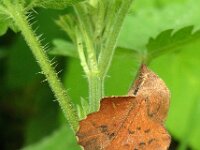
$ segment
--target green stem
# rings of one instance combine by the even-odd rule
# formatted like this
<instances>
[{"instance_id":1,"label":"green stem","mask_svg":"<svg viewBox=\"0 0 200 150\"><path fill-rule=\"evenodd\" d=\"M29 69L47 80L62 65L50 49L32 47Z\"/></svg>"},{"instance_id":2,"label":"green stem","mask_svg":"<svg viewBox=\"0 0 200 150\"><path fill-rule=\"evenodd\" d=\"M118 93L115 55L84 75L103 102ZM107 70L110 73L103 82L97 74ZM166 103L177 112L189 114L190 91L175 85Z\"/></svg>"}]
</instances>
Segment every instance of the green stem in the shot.
<instances>
[{"instance_id":1,"label":"green stem","mask_svg":"<svg viewBox=\"0 0 200 150\"><path fill-rule=\"evenodd\" d=\"M89 98L90 112L94 112L98 110L100 105L99 106L99 101L100 101L103 95L104 87L103 79L97 75L93 74L92 74L88 76L89 88Z\"/></svg>"},{"instance_id":2,"label":"green stem","mask_svg":"<svg viewBox=\"0 0 200 150\"><path fill-rule=\"evenodd\" d=\"M98 111L99 107L99 102L103 95L103 92L104 78L110 66L118 36L122 26L122 24L130 6L132 2L132 0L128 0L123 2L117 14L113 14L116 12L112 11L114 19L114 25L110 24L108 24L108 26L106 34L106 41L105 45L103 49L101 49L100 54L98 60L98 65L97 62L96 57L96 53L94 49L94 45L92 44L92 40L90 37L90 26L85 24L89 23L88 22L88 20L85 14L84 8L78 5L75 8L76 14L79 21L80 29L86 46L87 54L86 53L89 69L89 73L85 72L88 78L89 86L89 96L90 112ZM85 66L82 65L84 69L84 70L88 70ZM83 60L85 59L86 58L82 59L82 64L85 64ZM111 22L113 21L109 20L107 21ZM79 53L80 55L80 50Z\"/></svg>"},{"instance_id":3,"label":"green stem","mask_svg":"<svg viewBox=\"0 0 200 150\"><path fill-rule=\"evenodd\" d=\"M76 5L74 8L75 11L78 19L79 21L79 27L82 33L82 35L85 41L85 44L87 52L87 57L88 65L92 71L98 72L97 64L96 53L90 33L91 31L90 27L89 20L85 15L84 9L80 6L82 5Z\"/></svg>"},{"instance_id":4,"label":"green stem","mask_svg":"<svg viewBox=\"0 0 200 150\"><path fill-rule=\"evenodd\" d=\"M28 23L27 18L24 14L24 12L17 7L10 3L7 3L6 5L12 15L11 17L17 26L20 30L25 40L32 51L32 52L41 68L43 73L46 77L48 82L58 101L60 106L74 131L76 131L78 127L78 116L76 110L72 104L70 98L67 94L63 86L59 80L57 76L57 74L53 68L52 69L51 63L46 54L39 40L31 28L30 24Z\"/></svg>"},{"instance_id":5,"label":"green stem","mask_svg":"<svg viewBox=\"0 0 200 150\"><path fill-rule=\"evenodd\" d=\"M81 63L83 69L88 79L89 89L89 108L90 108L89 112L94 112L98 110L99 108L99 102L103 95L103 81L101 77L99 77L99 73L95 70L97 69L89 69L86 59L83 49L83 47L81 35L76 28L77 49L78 49L79 56Z\"/></svg>"},{"instance_id":6,"label":"green stem","mask_svg":"<svg viewBox=\"0 0 200 150\"><path fill-rule=\"evenodd\" d=\"M91 29L89 24L88 26L89 20L86 15L85 17L85 12L82 6L78 5L77 4L74 8L78 19L79 21L79 28L81 32L81 35L80 33L76 35L77 43L78 41L77 45L82 66L88 79L89 91L89 112L94 112L98 110L100 105L99 102L101 99L103 95L103 81L101 77L99 75L99 71L97 63L96 54L96 52L94 46L93 41L91 37L90 31ZM86 48L86 58L83 49L82 43L80 39L81 36L83 38ZM76 32L77 33L78 33L77 29Z\"/></svg>"},{"instance_id":7,"label":"green stem","mask_svg":"<svg viewBox=\"0 0 200 150\"><path fill-rule=\"evenodd\" d=\"M126 14L127 14L133 0L127 0L122 2L122 5L119 10L117 14L115 15L117 16L111 29L109 30L110 32L108 33L107 40L105 48L101 50L101 52L99 56L99 62L98 66L100 71L104 77L105 76L110 66L112 60L116 45L117 40L125 18Z\"/></svg>"},{"instance_id":8,"label":"green stem","mask_svg":"<svg viewBox=\"0 0 200 150\"><path fill-rule=\"evenodd\" d=\"M76 41L77 49L78 51L81 64L82 67L86 75L88 75L90 71L89 67L88 66L84 52L83 43L81 36L77 28L75 30L76 37Z\"/></svg>"}]
</instances>

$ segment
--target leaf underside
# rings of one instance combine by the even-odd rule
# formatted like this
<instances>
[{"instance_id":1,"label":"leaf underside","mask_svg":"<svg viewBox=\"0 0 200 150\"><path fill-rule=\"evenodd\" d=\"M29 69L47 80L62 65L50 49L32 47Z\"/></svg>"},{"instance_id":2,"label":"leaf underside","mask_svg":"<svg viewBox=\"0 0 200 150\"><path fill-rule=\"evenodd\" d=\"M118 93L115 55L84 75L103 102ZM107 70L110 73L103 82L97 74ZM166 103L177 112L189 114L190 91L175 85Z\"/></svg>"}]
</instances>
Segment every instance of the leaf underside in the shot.
<instances>
[{"instance_id":1,"label":"leaf underside","mask_svg":"<svg viewBox=\"0 0 200 150\"><path fill-rule=\"evenodd\" d=\"M195 41L200 39L200 30L193 32L193 26L189 26L182 28L175 32L174 31L173 29L166 30L162 32L155 38L150 38L149 41L146 46L148 53L148 55L147 59L151 60L163 54L177 50Z\"/></svg>"}]
</instances>

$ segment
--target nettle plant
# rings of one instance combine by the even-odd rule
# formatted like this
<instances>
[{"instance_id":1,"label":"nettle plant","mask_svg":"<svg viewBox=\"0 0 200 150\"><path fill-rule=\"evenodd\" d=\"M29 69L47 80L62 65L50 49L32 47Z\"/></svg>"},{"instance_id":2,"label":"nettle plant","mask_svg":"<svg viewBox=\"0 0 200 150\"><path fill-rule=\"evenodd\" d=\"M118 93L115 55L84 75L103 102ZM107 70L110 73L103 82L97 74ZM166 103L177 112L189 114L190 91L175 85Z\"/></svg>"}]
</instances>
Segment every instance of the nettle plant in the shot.
<instances>
[{"instance_id":1,"label":"nettle plant","mask_svg":"<svg viewBox=\"0 0 200 150\"><path fill-rule=\"evenodd\" d=\"M74 132L77 132L80 120L86 117L87 114L95 112L99 109L101 97L104 97L104 90L105 80L112 61L115 50L121 53L132 53L133 59L137 60L138 67L141 63L149 64L153 60L159 56L176 50L181 48L200 37L200 31L193 32L193 26L188 26L184 27L177 31L171 30L166 30L162 32L155 38L150 38L147 44L142 46L143 48L136 50L117 46L117 41L124 21L132 5L133 0L47 0L0 0L0 34L3 35L7 30L9 28L16 32L20 32L33 54L41 69L41 73L44 74L63 112L63 113ZM81 99L81 105L74 105L66 90L58 78L57 73L54 68L54 62L49 59L46 52L47 48L42 44L40 35L37 35L31 24L32 20L36 14L35 8L39 7L42 9L61 9L70 8L70 12L65 15L62 14L56 21L56 23L63 31L67 33L71 40L71 43L67 41L61 41L57 42L59 48L60 43L66 46L66 49L60 52L56 51L52 51L53 54L59 54L67 56L76 57L80 59L80 63L85 74L88 84L88 100Z\"/></svg>"},{"instance_id":2,"label":"nettle plant","mask_svg":"<svg viewBox=\"0 0 200 150\"><path fill-rule=\"evenodd\" d=\"M2 0L0 7L0 19L4 26L1 30L5 30L8 26L15 31L20 31L26 42L27 43L41 68L41 73L44 74L62 110L73 130L77 131L79 119L85 117L81 114L86 114L97 111L99 107L99 102L104 94L104 80L111 63L115 48L117 39L124 19L132 3L132 0L122 1L118 0L108 1L71 1L67 0L43 1L30 1L18 0L14 1L6 0ZM58 78L53 66L54 62L50 60L45 52L47 49L40 43L40 36L37 36L31 26L30 21L33 15L33 11L35 7L52 8L56 8L60 9L73 5L73 12L60 17L57 23L69 36L74 44L77 48L77 52L72 53L78 53L82 67L88 80L89 92L89 103L84 105L82 110L79 106L78 113L76 107L72 104L71 100L59 79Z\"/></svg>"}]
</instances>

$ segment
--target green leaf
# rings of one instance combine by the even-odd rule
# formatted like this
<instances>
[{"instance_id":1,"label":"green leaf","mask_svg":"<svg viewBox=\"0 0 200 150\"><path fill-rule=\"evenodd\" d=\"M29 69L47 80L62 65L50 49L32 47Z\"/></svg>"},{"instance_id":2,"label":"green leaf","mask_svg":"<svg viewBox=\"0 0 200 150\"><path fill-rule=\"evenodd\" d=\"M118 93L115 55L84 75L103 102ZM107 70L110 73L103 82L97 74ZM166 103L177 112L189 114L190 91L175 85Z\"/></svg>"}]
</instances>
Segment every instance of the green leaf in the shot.
<instances>
[{"instance_id":1,"label":"green leaf","mask_svg":"<svg viewBox=\"0 0 200 150\"><path fill-rule=\"evenodd\" d=\"M185 128L185 133L184 137L185 137L187 138L183 138L178 148L178 150L183 150L187 149L188 145L190 141L190 138L194 138L194 133L195 129L199 128L198 125L198 118L200 114L200 97L197 97L196 100L195 99L191 107L188 121L187 126L186 130ZM198 136L198 131L196 135Z\"/></svg>"},{"instance_id":2,"label":"green leaf","mask_svg":"<svg viewBox=\"0 0 200 150\"><path fill-rule=\"evenodd\" d=\"M61 150L68 149L75 150L79 150L81 149L76 142L76 138L75 138L74 134L70 128L66 126L63 126L52 134L53 135L48 136L37 143L24 148L22 149L25 150Z\"/></svg>"},{"instance_id":3,"label":"green leaf","mask_svg":"<svg viewBox=\"0 0 200 150\"><path fill-rule=\"evenodd\" d=\"M51 8L54 9L63 9L69 6L71 6L79 2L85 1L83 0L33 0L29 3L28 8L29 9L35 7Z\"/></svg>"},{"instance_id":4,"label":"green leaf","mask_svg":"<svg viewBox=\"0 0 200 150\"><path fill-rule=\"evenodd\" d=\"M2 22L0 19L0 36L4 35L6 32L8 28L8 26L6 22Z\"/></svg>"},{"instance_id":5,"label":"green leaf","mask_svg":"<svg viewBox=\"0 0 200 150\"><path fill-rule=\"evenodd\" d=\"M72 43L62 39L54 39L53 41L53 45L54 45L53 49L49 51L49 54L57 56L64 56L78 58L78 53L76 49L76 46ZM119 56L125 54L123 53L128 54L136 53L135 54L135 55L139 55L139 51L131 49L121 47L117 47L116 50L116 55Z\"/></svg>"},{"instance_id":6,"label":"green leaf","mask_svg":"<svg viewBox=\"0 0 200 150\"><path fill-rule=\"evenodd\" d=\"M81 98L81 104L79 105L77 105L77 108L80 121L81 120L85 118L89 112L89 103L83 98Z\"/></svg>"},{"instance_id":7,"label":"green leaf","mask_svg":"<svg viewBox=\"0 0 200 150\"><path fill-rule=\"evenodd\" d=\"M6 58L4 57L8 56L8 54L7 50L0 48L0 59L2 58Z\"/></svg>"},{"instance_id":8,"label":"green leaf","mask_svg":"<svg viewBox=\"0 0 200 150\"><path fill-rule=\"evenodd\" d=\"M58 17L60 18L56 20L56 24L68 35L73 42L74 43L76 43L75 36L75 31L76 21L75 17L74 17L71 15L63 15Z\"/></svg>"},{"instance_id":9,"label":"green leaf","mask_svg":"<svg viewBox=\"0 0 200 150\"><path fill-rule=\"evenodd\" d=\"M133 11L138 10L152 8L150 7L159 8L166 7L167 5L176 4L182 5L185 1L188 1L186 0L175 0L171 1L167 0L150 0L152 1L146 0L142 0L138 1L135 1L134 5L132 7Z\"/></svg>"},{"instance_id":10,"label":"green leaf","mask_svg":"<svg viewBox=\"0 0 200 150\"><path fill-rule=\"evenodd\" d=\"M60 126L60 124L58 116L61 112L59 111L59 107L52 101L54 98L53 93L49 92L49 88L47 84L48 83L43 83L42 87L41 84L41 79L38 80L38 81L34 83L36 86L31 85L27 86L32 89L35 89L30 92L29 97L25 97L26 104L25 108L29 106L31 102L31 108L28 109L34 111L34 115L30 115L28 121L27 123L26 121L26 129L24 135L24 145L29 145L33 143L35 143L39 141L51 133ZM48 127L43 125L48 124ZM23 96L19 97L20 98Z\"/></svg>"},{"instance_id":11,"label":"green leaf","mask_svg":"<svg viewBox=\"0 0 200 150\"><path fill-rule=\"evenodd\" d=\"M8 11L7 13L7 9L4 7L3 6L0 1L0 36L4 35L7 31L8 29L9 28L15 32L15 33L18 32L19 32L18 26L17 28L16 26L9 15L10 15Z\"/></svg>"},{"instance_id":12,"label":"green leaf","mask_svg":"<svg viewBox=\"0 0 200 150\"><path fill-rule=\"evenodd\" d=\"M141 55L140 51L138 50L125 48L123 47L117 47L115 51L115 57L122 57L129 56L129 55L136 59L140 59Z\"/></svg>"},{"instance_id":13,"label":"green leaf","mask_svg":"<svg viewBox=\"0 0 200 150\"><path fill-rule=\"evenodd\" d=\"M193 27L191 26L187 26L189 27L185 27L179 30L174 33L172 29L166 30L162 32L155 38L150 38L150 39L147 45L146 44L148 54L147 59L148 59L147 62L148 62L162 54L164 54L168 52L172 52L181 48L196 41L200 39L200 30L193 32Z\"/></svg>"},{"instance_id":14,"label":"green leaf","mask_svg":"<svg viewBox=\"0 0 200 150\"><path fill-rule=\"evenodd\" d=\"M138 68L140 64L139 63L141 58L140 57L141 55L137 51L129 49L123 48L117 48L112 61L111 67L108 72L107 78L105 80L105 95L108 96L114 96L112 95L118 96L123 95L127 95L128 91L132 84L135 78L135 76L137 73L137 68Z\"/></svg>"},{"instance_id":15,"label":"green leaf","mask_svg":"<svg viewBox=\"0 0 200 150\"><path fill-rule=\"evenodd\" d=\"M178 3L170 3L161 7L150 6L145 8L146 9L141 9L142 6L126 17L120 36L118 42L118 46L133 49L145 50L146 48L145 46L148 41L150 37L154 37L160 33L161 32L168 29L174 29L176 30L182 28L186 26L193 25L196 29L200 28L200 20L199 22L200 15L200 11L199 7L200 5L200 1L198 0L186 0L180 4ZM187 9L187 14L186 11L186 7ZM136 1L136 5L138 1ZM132 5L135 6L135 4Z\"/></svg>"},{"instance_id":16,"label":"green leaf","mask_svg":"<svg viewBox=\"0 0 200 150\"><path fill-rule=\"evenodd\" d=\"M199 114L200 110L199 103L200 103L199 96L200 82L199 78L200 74L200 58L199 60L200 52L200 46L199 41L183 48L185 49L174 53L170 53L166 55L163 55L152 62L151 66L156 73L165 81L169 88L171 92L171 100L170 109L167 121L167 127L172 135L174 137L182 143L187 142L187 146L189 146L195 149L199 149L200 145L199 141L200 137L200 128L199 123L200 125ZM195 104L198 107L194 107Z\"/></svg>"},{"instance_id":17,"label":"green leaf","mask_svg":"<svg viewBox=\"0 0 200 150\"><path fill-rule=\"evenodd\" d=\"M10 88L16 88L25 87L30 84L34 82L37 78L36 73L40 72L37 64L34 59L31 52L28 49L27 44L26 46L22 37L20 37L16 39L12 46L11 50L9 54L9 58L7 64L7 74L6 78L7 82L7 86ZM27 63L24 63L25 62Z\"/></svg>"},{"instance_id":18,"label":"green leaf","mask_svg":"<svg viewBox=\"0 0 200 150\"><path fill-rule=\"evenodd\" d=\"M7 17L7 15L5 15L5 9L2 5L1 7L2 3L1 5L1 0L0 2L0 36L4 35L6 32L8 28L8 20L6 19Z\"/></svg>"},{"instance_id":19,"label":"green leaf","mask_svg":"<svg viewBox=\"0 0 200 150\"><path fill-rule=\"evenodd\" d=\"M120 95L126 95L132 83L137 72L136 71L140 61L139 62L140 57L137 52L133 50L122 48L117 48L114 57L111 67L105 80L105 96ZM78 59L74 59L70 58L68 61L67 68L67 72L64 76L64 83L66 87L66 88L70 88L69 93L72 98L76 104L81 104L80 99L80 97L83 97L86 101L88 98L87 96L88 92L87 79L85 78L83 70Z\"/></svg>"},{"instance_id":20,"label":"green leaf","mask_svg":"<svg viewBox=\"0 0 200 150\"><path fill-rule=\"evenodd\" d=\"M65 56L78 58L78 53L76 49L76 46L73 44L65 40L61 39L57 39L53 40L53 42L54 48L48 53L52 55Z\"/></svg>"}]
</instances>

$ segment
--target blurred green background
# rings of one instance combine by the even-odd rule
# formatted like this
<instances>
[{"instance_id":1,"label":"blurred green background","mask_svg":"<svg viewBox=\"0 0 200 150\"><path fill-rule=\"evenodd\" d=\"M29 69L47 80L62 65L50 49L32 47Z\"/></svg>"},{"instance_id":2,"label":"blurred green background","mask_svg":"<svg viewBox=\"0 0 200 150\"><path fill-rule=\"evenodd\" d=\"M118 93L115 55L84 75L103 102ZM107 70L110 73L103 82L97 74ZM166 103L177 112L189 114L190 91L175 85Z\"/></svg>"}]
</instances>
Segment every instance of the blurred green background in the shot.
<instances>
[{"instance_id":1,"label":"blurred green background","mask_svg":"<svg viewBox=\"0 0 200 150\"><path fill-rule=\"evenodd\" d=\"M18 149L31 150L76 150L80 149L72 132L69 128L47 83L43 81L44 77L38 73L40 70L28 47L19 33L15 34L9 29L7 33L0 37L0 150L14 150ZM117 95L126 95L127 92L133 81L139 65L140 57L135 55L135 53L132 49L143 50L150 37L155 37L160 33L168 29L172 29L175 31L187 26L194 26L194 32L200 28L200 0L176 0L172 1L166 0L136 0L131 8L130 12L126 18L118 42L118 48L116 52L106 80L105 90L106 96ZM175 150L200 150L200 51L200 37L198 36L186 43L180 43L177 49L173 51L157 57L153 58L149 67L161 77L167 84L171 92L171 104L166 126L173 139L170 149ZM63 70L59 75L74 103L80 104L80 97L88 98L87 82L78 59L61 56L56 56L56 60L58 63L57 70ZM56 10L35 9L38 13L34 14L37 21L33 28L39 27L37 33L43 33L45 38L44 43L49 42L50 49L61 48L52 41L60 39L69 40L68 36L54 23L59 15L63 14L71 8L65 10ZM49 56L53 58L54 56L50 54Z\"/></svg>"}]
</instances>

